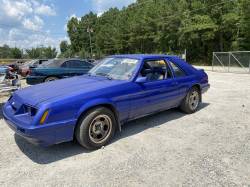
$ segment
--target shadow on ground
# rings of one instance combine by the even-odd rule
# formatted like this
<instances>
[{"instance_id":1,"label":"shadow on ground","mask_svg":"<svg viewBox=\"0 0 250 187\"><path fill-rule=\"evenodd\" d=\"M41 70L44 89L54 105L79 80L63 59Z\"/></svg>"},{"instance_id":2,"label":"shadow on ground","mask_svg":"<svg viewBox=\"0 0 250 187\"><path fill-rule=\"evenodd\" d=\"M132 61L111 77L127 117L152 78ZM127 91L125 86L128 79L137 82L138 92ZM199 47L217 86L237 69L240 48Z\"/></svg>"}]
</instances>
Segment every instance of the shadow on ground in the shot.
<instances>
[{"instance_id":1,"label":"shadow on ground","mask_svg":"<svg viewBox=\"0 0 250 187\"><path fill-rule=\"evenodd\" d=\"M0 103L0 120L3 119L3 109L4 103Z\"/></svg>"},{"instance_id":2,"label":"shadow on ground","mask_svg":"<svg viewBox=\"0 0 250 187\"><path fill-rule=\"evenodd\" d=\"M83 148L75 142L69 142L60 144L45 148L44 147L36 146L28 142L24 139L16 134L15 135L15 140L18 146L23 153L34 162L40 164L47 164L67 158L76 155L84 153L87 154L91 153L93 151L89 151ZM122 133L117 133L113 140L111 144L123 138L131 136L146 130L147 129L156 127L164 124L168 122L182 117L187 114L182 113L177 109L172 109L167 111L161 112L157 114L149 116L136 120L130 122L126 124L122 127ZM208 103L202 103L199 110L203 109L209 105Z\"/></svg>"},{"instance_id":3,"label":"shadow on ground","mask_svg":"<svg viewBox=\"0 0 250 187\"><path fill-rule=\"evenodd\" d=\"M139 133L150 128L155 128L166 123L176 119L178 119L188 114L183 113L178 109L172 109L170 110L164 111L156 114L145 117L129 122L122 126L122 133L117 134L113 141L111 142L114 142L120 139L128 137ZM199 108L197 112L201 110L209 105L209 103L202 103Z\"/></svg>"},{"instance_id":4,"label":"shadow on ground","mask_svg":"<svg viewBox=\"0 0 250 187\"><path fill-rule=\"evenodd\" d=\"M34 145L30 143L23 138L16 134L14 135L16 143L21 151L29 158L34 162L40 164L48 164L57 161L76 155L84 153L89 153L89 151L83 148L75 142L73 141L51 146L49 147L43 147Z\"/></svg>"}]
</instances>

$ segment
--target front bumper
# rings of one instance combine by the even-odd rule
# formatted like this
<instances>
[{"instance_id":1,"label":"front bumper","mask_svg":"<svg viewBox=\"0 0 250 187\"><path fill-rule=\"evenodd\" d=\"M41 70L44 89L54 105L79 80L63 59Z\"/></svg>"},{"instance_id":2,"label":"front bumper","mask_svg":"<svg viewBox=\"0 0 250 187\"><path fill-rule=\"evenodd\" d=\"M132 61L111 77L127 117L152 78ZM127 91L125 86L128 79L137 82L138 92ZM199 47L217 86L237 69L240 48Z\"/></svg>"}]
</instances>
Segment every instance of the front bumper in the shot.
<instances>
[{"instance_id":1,"label":"front bumper","mask_svg":"<svg viewBox=\"0 0 250 187\"><path fill-rule=\"evenodd\" d=\"M4 119L10 128L17 134L24 138L28 141L36 145L47 146L73 140L74 130L75 125L76 121L75 120L71 121L67 121L50 124L33 126L25 124L25 125L21 123L16 120L14 115L9 112L7 107L8 103L6 103L3 108L3 113Z\"/></svg>"},{"instance_id":2,"label":"front bumper","mask_svg":"<svg viewBox=\"0 0 250 187\"><path fill-rule=\"evenodd\" d=\"M4 117L5 121L7 124L15 133L24 138L28 141L32 143L32 144L44 146L48 146L51 145L47 142L42 140L45 138L43 138L35 137L32 135L27 133L27 129L24 129L19 127L6 118L5 114Z\"/></svg>"}]
</instances>

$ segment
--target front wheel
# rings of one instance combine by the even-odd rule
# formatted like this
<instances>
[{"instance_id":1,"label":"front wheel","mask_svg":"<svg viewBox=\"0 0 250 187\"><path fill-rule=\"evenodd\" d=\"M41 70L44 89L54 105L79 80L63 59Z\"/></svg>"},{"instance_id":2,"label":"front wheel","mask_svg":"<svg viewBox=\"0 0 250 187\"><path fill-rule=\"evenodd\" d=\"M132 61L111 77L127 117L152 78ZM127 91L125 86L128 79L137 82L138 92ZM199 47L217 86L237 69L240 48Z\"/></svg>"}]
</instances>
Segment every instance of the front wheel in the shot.
<instances>
[{"instance_id":1,"label":"front wheel","mask_svg":"<svg viewBox=\"0 0 250 187\"><path fill-rule=\"evenodd\" d=\"M49 82L54 81L59 79L56 77L48 77L43 81L45 82Z\"/></svg>"},{"instance_id":2,"label":"front wheel","mask_svg":"<svg viewBox=\"0 0 250 187\"><path fill-rule=\"evenodd\" d=\"M88 149L96 149L100 148L108 143L112 138L115 132L116 124L116 120L114 115L112 111L111 111L107 108L103 107L99 107L94 109L93 109L86 113L86 115L82 116L77 125L75 133L76 138L79 143L79 144Z\"/></svg>"},{"instance_id":3,"label":"front wheel","mask_svg":"<svg viewBox=\"0 0 250 187\"><path fill-rule=\"evenodd\" d=\"M194 87L190 89L190 90L182 102L180 107L182 111L183 111L188 114L190 114L196 112L199 106L201 100L201 96L198 88Z\"/></svg>"}]
</instances>

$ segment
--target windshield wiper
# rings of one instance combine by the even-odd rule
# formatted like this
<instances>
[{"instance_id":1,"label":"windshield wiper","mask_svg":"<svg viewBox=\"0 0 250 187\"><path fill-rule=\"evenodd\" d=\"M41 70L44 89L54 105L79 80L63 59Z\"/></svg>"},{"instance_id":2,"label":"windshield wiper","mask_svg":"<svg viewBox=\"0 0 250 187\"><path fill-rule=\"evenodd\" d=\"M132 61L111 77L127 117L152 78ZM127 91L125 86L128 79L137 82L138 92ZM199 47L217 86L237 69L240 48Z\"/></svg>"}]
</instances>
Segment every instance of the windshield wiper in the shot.
<instances>
[{"instance_id":1,"label":"windshield wiper","mask_svg":"<svg viewBox=\"0 0 250 187\"><path fill-rule=\"evenodd\" d=\"M91 73L87 73L88 76L93 76L93 74Z\"/></svg>"},{"instance_id":2,"label":"windshield wiper","mask_svg":"<svg viewBox=\"0 0 250 187\"><path fill-rule=\"evenodd\" d=\"M108 74L100 72L95 74L96 75L97 75L105 77L109 79L109 80L113 80L112 76Z\"/></svg>"}]
</instances>

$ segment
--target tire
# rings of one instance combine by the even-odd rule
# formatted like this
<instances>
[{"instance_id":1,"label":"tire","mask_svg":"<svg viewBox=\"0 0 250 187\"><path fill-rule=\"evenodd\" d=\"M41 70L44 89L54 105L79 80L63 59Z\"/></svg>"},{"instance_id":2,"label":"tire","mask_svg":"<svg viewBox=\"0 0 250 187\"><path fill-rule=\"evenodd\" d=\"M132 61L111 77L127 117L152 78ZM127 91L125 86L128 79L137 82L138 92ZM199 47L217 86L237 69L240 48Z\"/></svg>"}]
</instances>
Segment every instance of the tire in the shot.
<instances>
[{"instance_id":1,"label":"tire","mask_svg":"<svg viewBox=\"0 0 250 187\"><path fill-rule=\"evenodd\" d=\"M44 81L44 82L48 82L58 80L59 78L51 76L52 77L47 77Z\"/></svg>"},{"instance_id":2,"label":"tire","mask_svg":"<svg viewBox=\"0 0 250 187\"><path fill-rule=\"evenodd\" d=\"M188 114L192 114L192 113L196 112L199 107L201 99L201 95L199 89L196 87L192 87L189 91L185 98L183 100L180 106L180 109L184 112Z\"/></svg>"},{"instance_id":3,"label":"tire","mask_svg":"<svg viewBox=\"0 0 250 187\"><path fill-rule=\"evenodd\" d=\"M79 121L76 128L75 135L76 138L79 144L88 149L93 150L100 148L105 145L111 140L114 135L117 124L115 117L112 111L107 108L103 107L99 107L91 110L86 113L86 115L82 116Z\"/></svg>"}]
</instances>

